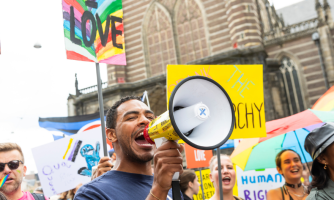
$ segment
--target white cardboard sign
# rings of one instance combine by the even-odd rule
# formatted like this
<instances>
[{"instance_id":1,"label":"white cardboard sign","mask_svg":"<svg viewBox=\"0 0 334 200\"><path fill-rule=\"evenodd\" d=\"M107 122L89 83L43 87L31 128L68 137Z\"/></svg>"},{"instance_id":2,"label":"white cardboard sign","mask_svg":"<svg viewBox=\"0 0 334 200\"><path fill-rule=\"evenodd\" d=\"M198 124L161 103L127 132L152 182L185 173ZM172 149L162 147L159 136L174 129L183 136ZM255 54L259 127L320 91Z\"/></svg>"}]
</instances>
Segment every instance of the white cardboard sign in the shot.
<instances>
[{"instance_id":1,"label":"white cardboard sign","mask_svg":"<svg viewBox=\"0 0 334 200\"><path fill-rule=\"evenodd\" d=\"M250 171L242 171L242 169L237 166L237 178L238 192L238 196L246 200L267 200L266 195L269 190L281 187L285 182L285 180L283 176L277 172L276 168L269 168L262 171L248 170Z\"/></svg>"},{"instance_id":2,"label":"white cardboard sign","mask_svg":"<svg viewBox=\"0 0 334 200\"><path fill-rule=\"evenodd\" d=\"M43 188L44 194L49 197L75 188L80 183L84 184L89 182L91 179L92 167L97 165L101 157L103 157L101 127L98 127L75 135L71 137L67 137L45 145L34 148L32 151L37 168L39 177ZM96 134L98 132L101 134Z\"/></svg>"}]
</instances>

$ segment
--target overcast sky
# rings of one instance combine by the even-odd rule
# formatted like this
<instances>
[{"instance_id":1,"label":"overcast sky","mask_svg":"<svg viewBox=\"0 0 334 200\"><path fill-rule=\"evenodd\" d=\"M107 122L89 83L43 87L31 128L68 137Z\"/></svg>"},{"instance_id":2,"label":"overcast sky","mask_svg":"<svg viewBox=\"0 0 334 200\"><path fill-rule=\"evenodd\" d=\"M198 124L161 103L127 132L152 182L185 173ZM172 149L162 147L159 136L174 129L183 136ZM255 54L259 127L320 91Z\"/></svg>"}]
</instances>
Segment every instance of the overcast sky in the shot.
<instances>
[{"instance_id":1,"label":"overcast sky","mask_svg":"<svg viewBox=\"0 0 334 200\"><path fill-rule=\"evenodd\" d=\"M54 141L51 132L38 127L38 117L58 117L67 116L67 98L70 93L75 94L75 89L74 84L76 72L78 74L79 88L96 85L96 69L94 63L68 60L66 58L62 21L62 6L60 0L54 0L50 1L42 0L21 0L11 1L0 0L0 36L1 44L0 67L0 142L16 142L23 148L29 173L37 170L31 152L31 148ZM274 4L277 9L299 2L301 0L269 0ZM107 81L106 65L101 63L101 77L103 82ZM32 46L37 42L42 45L42 49L36 49Z\"/></svg>"}]
</instances>

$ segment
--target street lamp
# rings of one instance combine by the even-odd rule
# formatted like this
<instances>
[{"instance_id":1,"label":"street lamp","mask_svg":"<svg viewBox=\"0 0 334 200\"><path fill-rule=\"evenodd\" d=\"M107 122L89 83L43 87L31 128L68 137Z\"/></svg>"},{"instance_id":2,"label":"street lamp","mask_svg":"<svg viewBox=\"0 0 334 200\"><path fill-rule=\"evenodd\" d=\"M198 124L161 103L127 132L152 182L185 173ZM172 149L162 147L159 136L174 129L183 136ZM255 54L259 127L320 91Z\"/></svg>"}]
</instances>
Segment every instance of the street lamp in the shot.
<instances>
[{"instance_id":1,"label":"street lamp","mask_svg":"<svg viewBox=\"0 0 334 200\"><path fill-rule=\"evenodd\" d=\"M314 32L312 35L312 40L314 41L318 48L318 53L320 57L320 61L321 67L323 74L324 79L326 88L328 91L329 87L329 84L327 79L327 75L326 73L324 64L323 59L322 53L320 45L320 37L318 32Z\"/></svg>"},{"instance_id":2,"label":"street lamp","mask_svg":"<svg viewBox=\"0 0 334 200\"><path fill-rule=\"evenodd\" d=\"M38 49L42 47L40 43L36 42L34 45L34 48Z\"/></svg>"}]
</instances>

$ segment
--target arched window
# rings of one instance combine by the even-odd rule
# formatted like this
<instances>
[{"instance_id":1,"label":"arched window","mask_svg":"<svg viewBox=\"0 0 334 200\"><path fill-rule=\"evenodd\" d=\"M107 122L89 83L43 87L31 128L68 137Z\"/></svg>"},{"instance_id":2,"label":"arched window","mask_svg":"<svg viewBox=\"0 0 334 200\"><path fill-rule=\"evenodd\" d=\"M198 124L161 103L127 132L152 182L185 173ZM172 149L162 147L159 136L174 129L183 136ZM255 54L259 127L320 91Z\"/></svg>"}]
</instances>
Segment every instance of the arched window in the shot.
<instances>
[{"instance_id":1,"label":"arched window","mask_svg":"<svg viewBox=\"0 0 334 200\"><path fill-rule=\"evenodd\" d=\"M305 106L303 98L302 90L298 74L298 68L292 60L288 57L284 56L281 61L282 64L280 68L282 75L285 89L288 101L290 113L293 114L300 112L305 110Z\"/></svg>"},{"instance_id":2,"label":"arched window","mask_svg":"<svg viewBox=\"0 0 334 200\"><path fill-rule=\"evenodd\" d=\"M151 15L147 18L149 21L146 27L146 41L148 53L147 58L148 63L150 67L150 75L153 76L161 74L166 72L166 68L167 64L177 64L176 58L175 49L171 19L168 14L167 10L163 10L163 6L156 3L150 8L149 15Z\"/></svg>"},{"instance_id":3,"label":"arched window","mask_svg":"<svg viewBox=\"0 0 334 200\"><path fill-rule=\"evenodd\" d=\"M180 60L182 64L198 59L208 56L209 52L208 43L207 45L205 30L202 13L200 8L195 0L182 0L180 3L176 13L176 25L178 33L178 39L180 51Z\"/></svg>"}]
</instances>

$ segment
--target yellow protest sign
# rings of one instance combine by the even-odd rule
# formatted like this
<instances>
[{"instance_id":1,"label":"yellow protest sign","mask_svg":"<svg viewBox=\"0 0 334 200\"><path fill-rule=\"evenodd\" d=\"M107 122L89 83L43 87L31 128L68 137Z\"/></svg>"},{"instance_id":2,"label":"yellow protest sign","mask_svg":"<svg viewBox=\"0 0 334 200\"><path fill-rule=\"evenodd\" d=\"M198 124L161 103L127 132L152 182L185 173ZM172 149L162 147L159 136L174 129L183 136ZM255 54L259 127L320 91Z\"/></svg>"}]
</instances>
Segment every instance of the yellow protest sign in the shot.
<instances>
[{"instance_id":1,"label":"yellow protest sign","mask_svg":"<svg viewBox=\"0 0 334 200\"><path fill-rule=\"evenodd\" d=\"M209 199L214 195L215 191L214 185L213 184L210 179L210 169L206 169L201 171L202 175L202 179L201 179L199 171L195 171L196 176L197 174L198 181L201 185L201 181L203 180L203 184L204 194L205 199ZM193 195L193 199L196 200L203 200L201 187L200 185L199 191L197 195ZM237 182L235 182L235 184L233 188L233 195L238 196L238 191ZM235 180L236 178L238 176L235 176ZM233 165L234 167L235 170L235 165ZM235 181L237 181L236 179Z\"/></svg>"},{"instance_id":2,"label":"yellow protest sign","mask_svg":"<svg viewBox=\"0 0 334 200\"><path fill-rule=\"evenodd\" d=\"M213 184L210 179L210 169L204 169L206 170L201 170L202 176L202 178L201 179L200 172L199 171L195 171L196 174L199 182L201 184L202 179L203 180L204 195L205 199L209 199L214 195L215 191L214 185ZM201 186L197 195L193 195L193 199L196 200L203 200L202 195L202 191Z\"/></svg>"},{"instance_id":3,"label":"yellow protest sign","mask_svg":"<svg viewBox=\"0 0 334 200\"><path fill-rule=\"evenodd\" d=\"M224 88L230 97L233 104L235 119L234 129L230 138L229 139L251 138L266 137L264 104L263 83L263 65L167 65L167 106L171 94L176 85L185 78L196 75L205 76L214 80Z\"/></svg>"}]
</instances>

